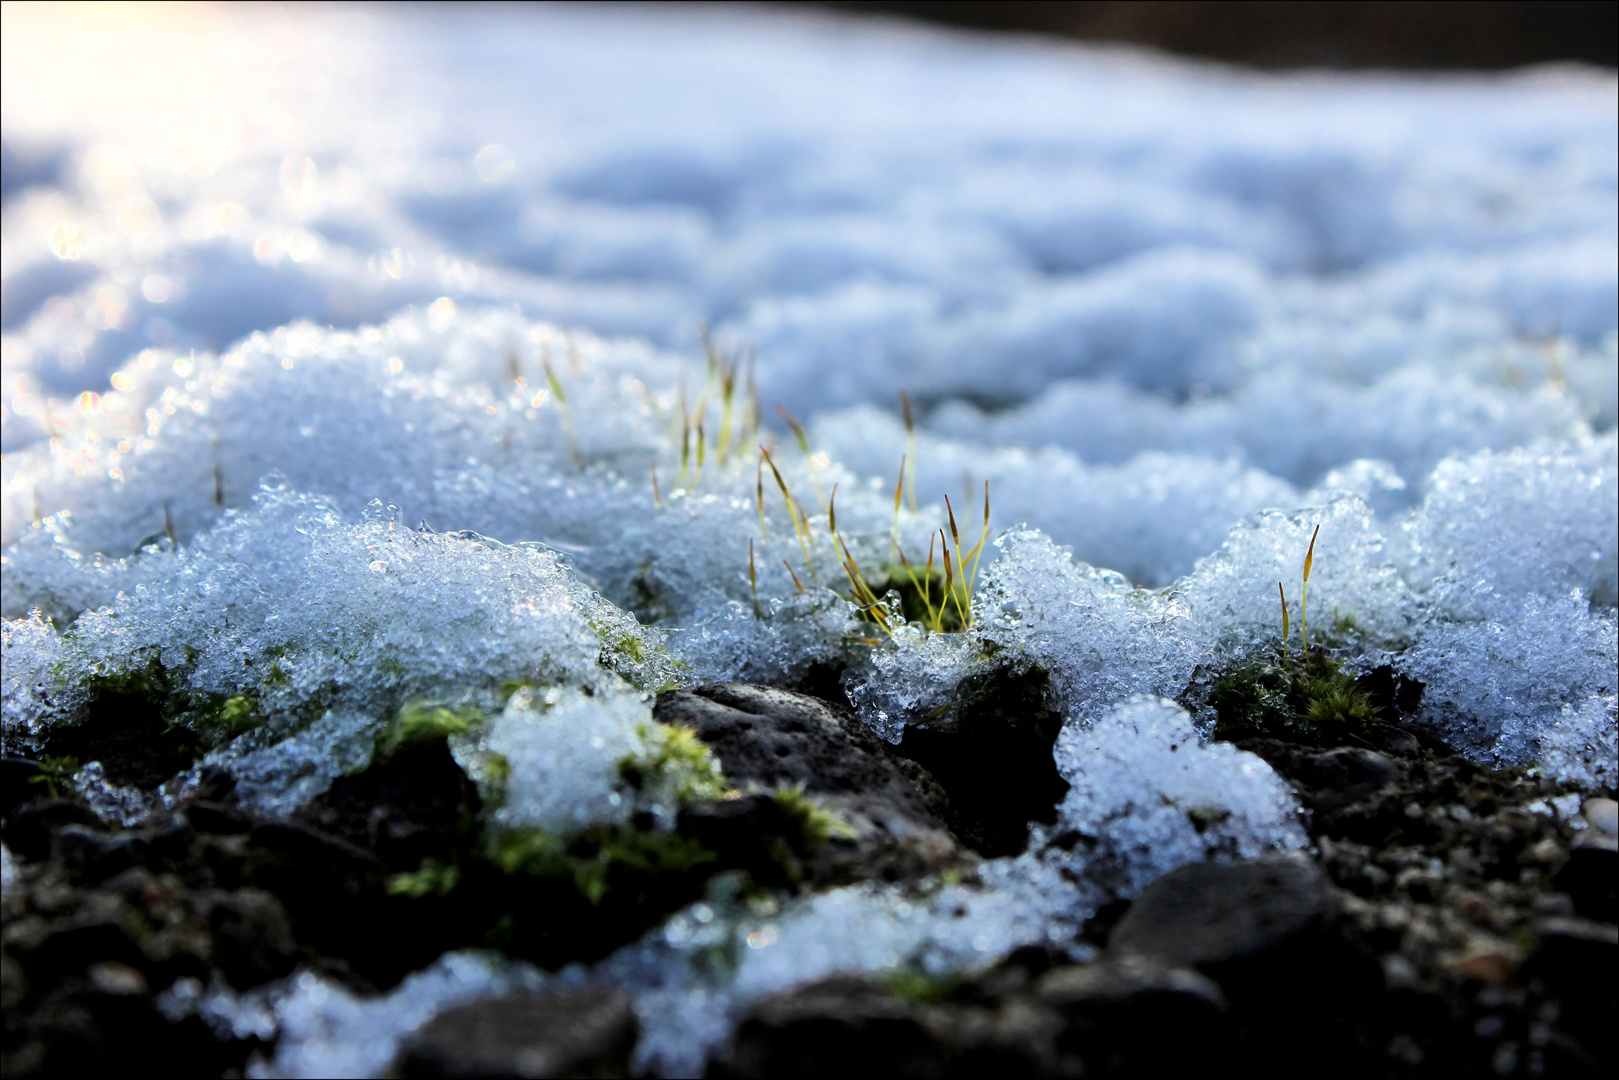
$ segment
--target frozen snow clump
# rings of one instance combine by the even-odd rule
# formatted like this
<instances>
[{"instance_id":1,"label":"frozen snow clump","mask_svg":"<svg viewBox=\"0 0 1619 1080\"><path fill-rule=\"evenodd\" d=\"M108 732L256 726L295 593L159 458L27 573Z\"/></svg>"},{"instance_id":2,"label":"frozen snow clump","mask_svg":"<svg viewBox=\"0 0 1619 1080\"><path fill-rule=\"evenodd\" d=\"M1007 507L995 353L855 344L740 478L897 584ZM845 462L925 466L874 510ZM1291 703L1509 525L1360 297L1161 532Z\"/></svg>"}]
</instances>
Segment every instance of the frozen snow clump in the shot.
<instances>
[{"instance_id":1,"label":"frozen snow clump","mask_svg":"<svg viewBox=\"0 0 1619 1080\"><path fill-rule=\"evenodd\" d=\"M1058 809L1058 824L1041 828L1034 845L1055 834L1073 831L1082 839L1070 852L1054 846L1043 853L1046 860L1068 865L1086 888L1116 897L1133 897L1147 883L1177 866L1212 858L1252 858L1270 851L1304 847L1309 843L1300 820L1300 809L1290 789L1261 758L1226 743L1207 742L1195 729L1190 715L1171 700L1141 696L1110 709L1091 724L1073 717L1062 728L1054 753L1060 771L1072 787Z\"/></svg>"}]
</instances>

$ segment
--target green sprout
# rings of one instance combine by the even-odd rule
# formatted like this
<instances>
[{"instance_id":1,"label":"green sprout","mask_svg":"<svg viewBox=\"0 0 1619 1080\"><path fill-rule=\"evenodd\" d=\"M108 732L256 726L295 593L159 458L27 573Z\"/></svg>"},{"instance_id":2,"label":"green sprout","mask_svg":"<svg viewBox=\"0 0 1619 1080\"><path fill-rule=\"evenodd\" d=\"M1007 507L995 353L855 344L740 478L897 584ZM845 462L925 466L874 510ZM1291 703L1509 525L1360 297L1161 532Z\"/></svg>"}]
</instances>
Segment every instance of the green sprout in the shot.
<instances>
[{"instance_id":1,"label":"green sprout","mask_svg":"<svg viewBox=\"0 0 1619 1080\"><path fill-rule=\"evenodd\" d=\"M72 779L79 769L79 763L76 758L69 756L49 756L41 759L38 763L39 773L29 779L29 783L39 785L45 789L48 798L57 799L73 792Z\"/></svg>"},{"instance_id":2,"label":"green sprout","mask_svg":"<svg viewBox=\"0 0 1619 1080\"><path fill-rule=\"evenodd\" d=\"M468 733L483 720L482 714L475 709L453 710L446 706L429 702L411 702L402 707L391 722L377 732L375 744L375 752L378 760L385 760L407 747L434 740Z\"/></svg>"}]
</instances>

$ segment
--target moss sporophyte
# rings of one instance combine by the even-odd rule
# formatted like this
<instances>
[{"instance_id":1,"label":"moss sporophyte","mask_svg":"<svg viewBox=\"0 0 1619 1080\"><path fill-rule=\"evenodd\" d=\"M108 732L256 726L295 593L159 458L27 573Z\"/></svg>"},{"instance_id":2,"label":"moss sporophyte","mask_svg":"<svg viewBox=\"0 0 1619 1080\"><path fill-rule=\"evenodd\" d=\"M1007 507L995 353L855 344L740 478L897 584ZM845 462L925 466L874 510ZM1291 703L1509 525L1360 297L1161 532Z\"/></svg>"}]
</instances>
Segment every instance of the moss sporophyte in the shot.
<instances>
[{"instance_id":1,"label":"moss sporophyte","mask_svg":"<svg viewBox=\"0 0 1619 1080\"><path fill-rule=\"evenodd\" d=\"M1262 656L1234 664L1217 677L1210 700L1217 714L1217 734L1226 739L1257 735L1290 735L1308 739L1331 738L1381 721L1377 706L1320 644L1311 644L1307 632L1307 592L1320 525L1313 532L1303 565L1301 579L1301 664L1292 665L1288 648L1291 624L1284 586L1278 582L1282 631L1275 656Z\"/></svg>"},{"instance_id":2,"label":"moss sporophyte","mask_svg":"<svg viewBox=\"0 0 1619 1080\"><path fill-rule=\"evenodd\" d=\"M984 483L981 533L970 546L964 546L951 499L944 498L948 526L930 535L927 555L920 568L908 556L900 540L901 512L908 502L913 514L917 507L915 422L908 396L900 394L907 435L895 486L887 565L878 572L867 572L838 524L836 508L837 485L823 498L818 469L822 457L812 451L802 425L785 408L777 407L789 425L804 456L824 512L831 545L848 586L847 597L856 605L862 618L892 637L900 621L917 625L932 633L960 632L974 626L973 592L981 558L988 538L991 513L989 483ZM764 475L767 468L789 515L800 557L811 581L820 582L814 555L815 541L811 519L791 490L770 450L761 444L756 469L755 498L761 545L769 545ZM749 539L748 580L756 617L764 614L758 596L758 570L755 543ZM803 592L805 586L789 560L782 560L796 590Z\"/></svg>"}]
</instances>

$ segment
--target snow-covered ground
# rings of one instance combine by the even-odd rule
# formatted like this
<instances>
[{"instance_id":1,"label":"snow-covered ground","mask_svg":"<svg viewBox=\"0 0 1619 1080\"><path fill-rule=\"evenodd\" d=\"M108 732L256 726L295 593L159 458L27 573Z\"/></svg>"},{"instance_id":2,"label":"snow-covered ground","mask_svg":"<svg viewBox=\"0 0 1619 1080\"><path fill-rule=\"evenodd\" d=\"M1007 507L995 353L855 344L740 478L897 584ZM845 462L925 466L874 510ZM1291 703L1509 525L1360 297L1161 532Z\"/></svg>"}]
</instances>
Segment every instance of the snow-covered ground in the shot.
<instances>
[{"instance_id":1,"label":"snow-covered ground","mask_svg":"<svg viewBox=\"0 0 1619 1080\"><path fill-rule=\"evenodd\" d=\"M1124 880L1140 882L1216 842L1154 824L1151 791L1227 804L1230 852L1302 844L1285 790L1259 759L1201 742L1181 775L1162 763L1203 721L1159 700L1279 637L1276 582L1293 591L1315 526L1314 625L1332 623L1352 667L1387 663L1425 684L1424 719L1467 753L1610 789L1615 777L1619 131L1613 74L1551 69L1488 77L1258 75L1134 53L737 8L231 9L180 6L119 15L7 7L3 50L4 723L8 746L35 746L51 724L72 722L96 680L158 664L195 701L249 698L267 723L214 751L265 809L285 809L361 761L352 746L410 699L457 699L524 723L499 693L510 679L593 690L569 707L614 740L636 729L637 691L711 678L790 679L816 661L847 663L849 695L886 738L936 714L962 681L1010 658L1044 667L1067 721L1058 765L1084 788L1061 812L1111 840ZM762 931L753 914L686 915L590 974L640 989L648 1067L691 1070L742 1000L817 974L917 958L949 968L1069 925L1100 898L1064 883L1037 833L1034 850L986 869L982 890L925 904L874 888L808 899ZM381 1002L361 1003L308 975L253 1003L211 991L218 1016L280 1016L279 1072L377 1071L426 1005L540 978L452 956ZM876 649L846 602L825 498L837 484L838 529L867 570L888 561L892 533L921 562L952 504L970 547L988 481L993 512L971 634L900 632ZM576 757L539 738L531 755L550 812L590 816L608 791ZM717 934L748 943L729 983L702 984L691 959ZM138 815L154 794L95 790L108 814ZM896 524L891 493L904 454L915 474ZM800 454L776 403L805 420L812 454ZM704 364L704 325L737 377ZM796 506L759 462L766 443ZM914 440L900 419L900 392L916 407Z\"/></svg>"}]
</instances>

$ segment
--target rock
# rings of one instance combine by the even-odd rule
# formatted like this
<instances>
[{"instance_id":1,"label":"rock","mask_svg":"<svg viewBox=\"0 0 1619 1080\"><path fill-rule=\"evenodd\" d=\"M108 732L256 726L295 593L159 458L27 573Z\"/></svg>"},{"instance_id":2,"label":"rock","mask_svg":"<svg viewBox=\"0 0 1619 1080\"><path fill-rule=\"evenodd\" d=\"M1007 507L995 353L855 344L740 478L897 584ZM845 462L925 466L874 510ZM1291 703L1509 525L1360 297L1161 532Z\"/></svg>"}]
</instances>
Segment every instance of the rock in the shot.
<instances>
[{"instance_id":1,"label":"rock","mask_svg":"<svg viewBox=\"0 0 1619 1080\"><path fill-rule=\"evenodd\" d=\"M212 961L232 986L245 989L288 974L297 962L298 950L286 911L276 896L259 889L246 888L230 891L212 891L199 894L193 901L195 909L205 921L212 938Z\"/></svg>"},{"instance_id":2,"label":"rock","mask_svg":"<svg viewBox=\"0 0 1619 1080\"><path fill-rule=\"evenodd\" d=\"M92 965L87 973L91 985L97 992L111 996L141 995L146 993L148 989L146 978L138 969L114 962L100 962Z\"/></svg>"},{"instance_id":3,"label":"rock","mask_svg":"<svg viewBox=\"0 0 1619 1080\"><path fill-rule=\"evenodd\" d=\"M942 799L923 769L911 762L899 763L854 714L817 698L751 684L717 684L661 694L654 711L658 721L689 728L715 752L728 778L745 790L799 786L849 826L852 835L832 838L806 871L815 882L864 879L907 880L937 871L959 861L963 855L933 809ZM714 833L715 843L724 843L725 820L736 830L743 815L767 813L761 806L746 804L735 809L713 808L689 814L690 824Z\"/></svg>"},{"instance_id":4,"label":"rock","mask_svg":"<svg viewBox=\"0 0 1619 1080\"><path fill-rule=\"evenodd\" d=\"M81 824L67 824L58 829L53 838L53 850L57 857L82 880L88 883L96 883L129 868L143 863L147 847L146 838L137 833L129 832L110 833Z\"/></svg>"},{"instance_id":5,"label":"rock","mask_svg":"<svg viewBox=\"0 0 1619 1080\"><path fill-rule=\"evenodd\" d=\"M1035 668L1027 671L1003 670L967 680L959 690L961 701L943 727L913 726L906 729L897 753L920 764L941 785L949 800L941 816L961 841L984 856L1015 856L1026 848L1030 822L1055 823L1056 808L1070 788L1057 769L1052 750L1064 716L1047 706L1048 675Z\"/></svg>"},{"instance_id":6,"label":"rock","mask_svg":"<svg viewBox=\"0 0 1619 1080\"><path fill-rule=\"evenodd\" d=\"M1598 831L1609 836L1619 836L1619 802L1606 798L1587 798L1582 805L1582 815L1588 823Z\"/></svg>"},{"instance_id":7,"label":"rock","mask_svg":"<svg viewBox=\"0 0 1619 1080\"><path fill-rule=\"evenodd\" d=\"M738 1025L728 1060L712 1072L729 1077L820 1077L840 1074L927 1077L957 1074L965 1044L982 1035L990 1014L982 1009L978 1025L961 1026L958 1013L900 998L881 982L845 975L769 997L753 1006Z\"/></svg>"},{"instance_id":8,"label":"rock","mask_svg":"<svg viewBox=\"0 0 1619 1080\"><path fill-rule=\"evenodd\" d=\"M407 746L358 774L336 778L331 787L296 815L298 819L374 853L391 872L414 871L426 857L449 863L473 831L482 804L475 785L456 763L443 738Z\"/></svg>"},{"instance_id":9,"label":"rock","mask_svg":"<svg viewBox=\"0 0 1619 1080\"><path fill-rule=\"evenodd\" d=\"M39 764L25 758L0 756L0 812L8 817L44 793L41 785L31 782L41 775Z\"/></svg>"},{"instance_id":10,"label":"rock","mask_svg":"<svg viewBox=\"0 0 1619 1080\"><path fill-rule=\"evenodd\" d=\"M1002 1075L1078 1076L1085 1074L1080 1062L1062 1057L1052 1050L1064 1021L1058 1012L1029 992L996 993L993 985L1012 973L1019 988L1027 984L1026 964L1037 959L1031 952L963 982L901 991L908 981L846 975L785 991L755 1003L739 1022L728 1056L710 1068L710 1075L726 1077L806 1077L850 1073L918 1077Z\"/></svg>"},{"instance_id":11,"label":"rock","mask_svg":"<svg viewBox=\"0 0 1619 1080\"><path fill-rule=\"evenodd\" d=\"M1540 944L1527 965L1531 971L1548 982L1565 999L1604 992L1603 987L1611 985L1612 973L1619 961L1619 928L1611 923L1600 923L1577 917L1552 917L1541 920L1535 927Z\"/></svg>"},{"instance_id":12,"label":"rock","mask_svg":"<svg viewBox=\"0 0 1619 1080\"><path fill-rule=\"evenodd\" d=\"M1155 959L1171 967L1199 969L1223 983L1292 950L1321 931L1332 912L1331 888L1320 870L1305 856L1288 854L1235 863L1204 862L1179 867L1150 883L1110 934L1109 949Z\"/></svg>"},{"instance_id":13,"label":"rock","mask_svg":"<svg viewBox=\"0 0 1619 1080\"><path fill-rule=\"evenodd\" d=\"M519 995L461 1005L440 1013L410 1037L400 1052L396 1070L405 1077L526 1078L553 1077L630 1077L630 1060L638 1035L638 1024L629 999L617 990L592 989L579 991Z\"/></svg>"},{"instance_id":14,"label":"rock","mask_svg":"<svg viewBox=\"0 0 1619 1080\"><path fill-rule=\"evenodd\" d=\"M138 945L131 938L122 921L114 918L98 918L93 915L64 921L51 929L25 959L32 977L82 970L94 963L110 962L137 968L146 960Z\"/></svg>"},{"instance_id":15,"label":"rock","mask_svg":"<svg viewBox=\"0 0 1619 1080\"><path fill-rule=\"evenodd\" d=\"M372 853L313 828L291 821L258 821L246 838L242 883L272 893L284 907L297 939L349 961L360 973L387 983L404 973L397 966L415 961L410 949L417 941L398 936L406 929L392 922L393 909L385 905L385 869Z\"/></svg>"},{"instance_id":16,"label":"rock","mask_svg":"<svg viewBox=\"0 0 1619 1080\"><path fill-rule=\"evenodd\" d=\"M187 821L196 832L218 835L238 835L250 832L254 821L250 815L234 807L208 801L194 801L186 805L183 812Z\"/></svg>"},{"instance_id":17,"label":"rock","mask_svg":"<svg viewBox=\"0 0 1619 1080\"><path fill-rule=\"evenodd\" d=\"M1526 974L1543 982L1558 999L1558 1023L1578 1045L1566 1047L1566 1055L1573 1060L1565 1071L1612 1076L1615 1054L1612 1023L1619 1001L1612 975L1619 958L1619 927L1578 918L1556 917L1543 919L1535 926L1540 944L1526 965Z\"/></svg>"},{"instance_id":18,"label":"rock","mask_svg":"<svg viewBox=\"0 0 1619 1080\"><path fill-rule=\"evenodd\" d=\"M932 818L923 798L876 737L852 713L822 700L775 688L737 683L707 685L660 695L653 715L661 722L690 728L718 757L727 776L736 784L772 788L801 784L810 793L832 795L854 794L882 798L922 822Z\"/></svg>"},{"instance_id":19,"label":"rock","mask_svg":"<svg viewBox=\"0 0 1619 1080\"><path fill-rule=\"evenodd\" d=\"M678 832L715 854L718 866L746 871L755 883L767 886L800 884L811 871L808 864L815 854L805 844L799 827L776 798L769 794L757 793L723 801L694 804L679 811Z\"/></svg>"},{"instance_id":20,"label":"rock","mask_svg":"<svg viewBox=\"0 0 1619 1080\"><path fill-rule=\"evenodd\" d=\"M1148 956L1125 953L1096 964L1060 967L1040 979L1034 989L1036 999L1061 1017L1062 1023L1053 1047L1059 1060L1076 1059L1083 1063L1086 1075L1124 1076L1185 1074L1195 1069L1213 1053L1223 1052L1228 1045L1225 997L1214 981L1194 971L1166 965ZM1164 1031L1175 1032L1174 1038L1163 1038Z\"/></svg>"},{"instance_id":21,"label":"rock","mask_svg":"<svg viewBox=\"0 0 1619 1080\"><path fill-rule=\"evenodd\" d=\"M29 805L6 819L4 841L14 854L31 861L41 861L50 855L54 834L64 826L75 825L94 830L104 829L103 823L84 803L65 799L50 799Z\"/></svg>"},{"instance_id":22,"label":"rock","mask_svg":"<svg viewBox=\"0 0 1619 1080\"><path fill-rule=\"evenodd\" d=\"M1554 886L1570 896L1577 912L1582 917L1608 923L1619 921L1619 840L1591 826L1582 832L1569 852L1568 860L1554 877Z\"/></svg>"},{"instance_id":23,"label":"rock","mask_svg":"<svg viewBox=\"0 0 1619 1080\"><path fill-rule=\"evenodd\" d=\"M113 783L151 789L193 764L201 756L202 748L198 735L184 725L169 723L161 697L138 692L101 692L88 704L84 720L72 725L52 728L43 751L45 756L71 757L83 764L100 761L106 778Z\"/></svg>"},{"instance_id":24,"label":"rock","mask_svg":"<svg viewBox=\"0 0 1619 1080\"><path fill-rule=\"evenodd\" d=\"M1353 747L1342 747L1303 757L1290 775L1309 785L1312 790L1312 801L1321 809L1332 809L1352 803L1373 794L1387 786L1399 777L1399 769L1390 758L1376 751Z\"/></svg>"}]
</instances>

